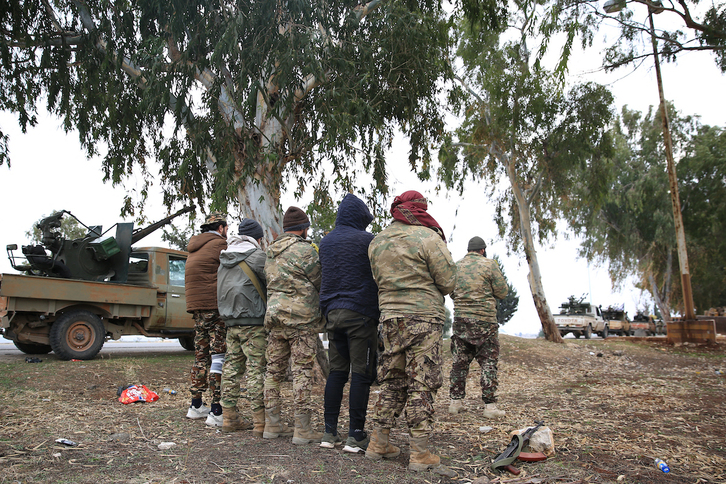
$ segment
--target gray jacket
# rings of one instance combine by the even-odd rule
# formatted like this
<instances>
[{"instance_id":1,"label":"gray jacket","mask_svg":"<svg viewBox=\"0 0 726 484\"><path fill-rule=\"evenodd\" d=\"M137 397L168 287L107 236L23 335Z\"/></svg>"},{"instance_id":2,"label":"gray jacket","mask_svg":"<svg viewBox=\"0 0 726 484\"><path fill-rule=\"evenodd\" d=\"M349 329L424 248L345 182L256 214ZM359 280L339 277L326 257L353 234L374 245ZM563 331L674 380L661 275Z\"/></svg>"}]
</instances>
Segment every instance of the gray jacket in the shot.
<instances>
[{"instance_id":1,"label":"gray jacket","mask_svg":"<svg viewBox=\"0 0 726 484\"><path fill-rule=\"evenodd\" d=\"M263 326L266 306L252 282L239 266L240 262L245 261L256 275L266 294L266 279L264 270L266 255L252 238L235 234L228 237L228 248L220 253L220 265L218 270L217 283L218 309L221 317L225 322L226 326Z\"/></svg>"}]
</instances>

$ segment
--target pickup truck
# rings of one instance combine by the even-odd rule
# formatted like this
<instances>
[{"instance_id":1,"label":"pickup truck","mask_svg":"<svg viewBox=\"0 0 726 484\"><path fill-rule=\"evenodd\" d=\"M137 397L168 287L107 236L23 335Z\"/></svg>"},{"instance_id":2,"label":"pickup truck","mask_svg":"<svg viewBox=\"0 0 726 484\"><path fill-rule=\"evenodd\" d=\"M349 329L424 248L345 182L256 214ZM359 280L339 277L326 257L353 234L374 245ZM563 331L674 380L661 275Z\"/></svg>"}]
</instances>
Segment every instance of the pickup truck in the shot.
<instances>
[{"instance_id":1,"label":"pickup truck","mask_svg":"<svg viewBox=\"0 0 726 484\"><path fill-rule=\"evenodd\" d=\"M576 298L572 295L567 302L563 303L560 307L560 313L554 316L555 322L562 337L571 332L577 338L583 336L589 340L594 332L603 338L607 338L608 334L608 327L602 316L602 312L600 308L593 305L588 302L584 302L583 298Z\"/></svg>"},{"instance_id":2,"label":"pickup truck","mask_svg":"<svg viewBox=\"0 0 726 484\"><path fill-rule=\"evenodd\" d=\"M125 335L141 335L151 337L176 338L186 350L193 350L194 324L191 314L186 312L184 285L184 273L187 253L176 250L150 247L135 249L130 253L126 283L106 281L92 281L30 275L1 274L0 279L0 334L13 341L17 348L28 354L46 354L52 350L61 360L85 360L94 358L101 349L107 337L116 340Z\"/></svg>"},{"instance_id":3,"label":"pickup truck","mask_svg":"<svg viewBox=\"0 0 726 484\"><path fill-rule=\"evenodd\" d=\"M623 310L622 306L610 306L606 309L602 310L603 318L606 322L610 334L617 334L621 336L628 336L633 334L634 329L627 313Z\"/></svg>"}]
</instances>

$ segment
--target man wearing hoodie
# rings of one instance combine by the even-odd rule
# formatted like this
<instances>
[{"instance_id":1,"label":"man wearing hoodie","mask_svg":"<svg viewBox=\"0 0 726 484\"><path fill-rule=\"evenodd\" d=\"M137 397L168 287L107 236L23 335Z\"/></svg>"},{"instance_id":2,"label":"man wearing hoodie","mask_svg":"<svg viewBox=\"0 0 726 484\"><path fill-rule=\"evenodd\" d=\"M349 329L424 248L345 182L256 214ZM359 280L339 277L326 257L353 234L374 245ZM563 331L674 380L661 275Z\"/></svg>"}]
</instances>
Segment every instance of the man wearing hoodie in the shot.
<instances>
[{"instance_id":1,"label":"man wearing hoodie","mask_svg":"<svg viewBox=\"0 0 726 484\"><path fill-rule=\"evenodd\" d=\"M327 320L326 328L329 342L330 373L326 383L324 406L325 432L320 446L333 449L336 442L341 442L337 428L344 387L348 380L348 374L352 373L349 396L349 431L344 451L353 453L364 452L368 446L369 438L364 430L370 387L376 376L377 327L379 315L377 287L373 278L368 257L368 246L375 236L365 230L374 218L365 203L353 194L347 194L339 206L334 229L321 240L319 254L322 270L322 284L320 294L320 307Z\"/></svg>"},{"instance_id":2,"label":"man wearing hoodie","mask_svg":"<svg viewBox=\"0 0 726 484\"><path fill-rule=\"evenodd\" d=\"M289 428L280 422L280 383L284 380L289 361L293 378L293 394L295 414L295 425L292 442L298 445L320 442L323 434L312 430L310 421L313 408L311 393L313 378L313 367L316 356L318 334L324 329L319 304L319 292L321 285L321 268L317 250L306 240L310 220L302 209L292 206L286 212L283 219L283 233L268 247L265 273L267 281L268 303L264 324L268 331L267 366L264 389L266 420L263 437L269 439L290 435Z\"/></svg>"},{"instance_id":3,"label":"man wearing hoodie","mask_svg":"<svg viewBox=\"0 0 726 484\"><path fill-rule=\"evenodd\" d=\"M227 241L228 249L221 251L217 282L218 309L221 317L225 322L227 330L226 344L227 348L222 376L222 383L223 433L249 429L250 425L239 417L237 406L240 395L240 385L242 376L247 373L247 395L253 415L253 436L262 437L265 423L264 394L264 379L266 367L265 353L267 344L265 330L263 325L266 306L266 280L264 270L266 255L261 246L264 235L262 227L253 219L243 218L239 226L238 234L229 235Z\"/></svg>"},{"instance_id":4,"label":"man wearing hoodie","mask_svg":"<svg viewBox=\"0 0 726 484\"><path fill-rule=\"evenodd\" d=\"M222 426L221 387L221 377L226 347L226 330L224 322L220 317L217 304L217 276L220 252L227 247L226 238L228 229L225 215L218 212L211 212L201 227L202 233L191 237L187 249L189 253L186 264L185 275L185 291L187 312L192 313L195 324L195 361L191 371L191 385L190 390L192 398L186 417L192 419L206 418L206 426ZM202 395L209 388L212 394L211 410L202 403Z\"/></svg>"}]
</instances>

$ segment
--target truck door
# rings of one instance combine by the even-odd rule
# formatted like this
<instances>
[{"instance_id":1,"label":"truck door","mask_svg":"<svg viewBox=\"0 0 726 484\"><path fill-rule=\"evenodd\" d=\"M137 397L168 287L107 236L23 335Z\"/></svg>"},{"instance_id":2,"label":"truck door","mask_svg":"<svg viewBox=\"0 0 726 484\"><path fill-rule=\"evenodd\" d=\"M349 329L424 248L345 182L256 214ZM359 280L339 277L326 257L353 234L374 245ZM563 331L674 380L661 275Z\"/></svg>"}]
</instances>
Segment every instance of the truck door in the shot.
<instances>
[{"instance_id":1,"label":"truck door","mask_svg":"<svg viewBox=\"0 0 726 484\"><path fill-rule=\"evenodd\" d=\"M177 329L194 328L194 322L190 313L186 312L185 290L184 286L185 282L185 273L186 257L170 254L168 254L168 270L167 293L167 314L165 326L170 329Z\"/></svg>"}]
</instances>

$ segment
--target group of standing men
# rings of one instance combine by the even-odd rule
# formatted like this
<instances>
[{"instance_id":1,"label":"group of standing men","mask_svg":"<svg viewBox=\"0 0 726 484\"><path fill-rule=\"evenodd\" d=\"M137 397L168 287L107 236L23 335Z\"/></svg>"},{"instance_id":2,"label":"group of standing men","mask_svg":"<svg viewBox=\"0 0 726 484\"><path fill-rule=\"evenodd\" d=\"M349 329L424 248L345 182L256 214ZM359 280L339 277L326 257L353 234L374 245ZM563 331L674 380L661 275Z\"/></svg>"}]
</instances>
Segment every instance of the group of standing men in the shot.
<instances>
[{"instance_id":1,"label":"group of standing men","mask_svg":"<svg viewBox=\"0 0 726 484\"><path fill-rule=\"evenodd\" d=\"M340 204L334 229L322 239L319 251L306 239L310 221L301 209L290 206L283 218L283 233L263 251L263 230L255 220L243 219L237 234L227 235L226 218L220 214L210 214L202 228L203 233L191 238L186 273L187 309L195 315L195 362L191 374L192 403L186 417L207 419L206 424L230 431L253 428L253 434L266 438L291 437L294 444L320 443L321 447L332 448L342 440L337 429L344 386L352 374L349 395L349 431L343 451L364 452L368 459L394 458L401 450L388 441L398 415L404 414L410 431L410 468L452 476L456 473L440 464L440 458L431 451L429 440L434 428L434 398L443 381L441 349L445 317L444 296L450 293L455 303L454 334L452 338L453 367L450 377L451 414L462 412L466 379L471 361L476 358L482 368L481 383L485 418L500 417L505 413L496 408L498 337L495 298L504 298L508 287L495 261L486 258L484 240L475 236L469 243L467 256L455 264L447 247L442 228L427 211L427 200L414 190L396 197L390 210L394 221L375 237L365 230L374 218L363 201L349 193ZM324 432L315 432L311 426L313 368L318 346L318 332L328 332L330 369L324 396ZM286 376L288 362L292 371L295 425L293 430L281 421L280 384ZM252 426L237 414L241 377L245 370L253 419ZM370 389L378 374L381 388L370 419L374 427L369 435L364 429ZM211 409L202 404L202 393L208 386L213 396ZM379 339L384 348L377 362Z\"/></svg>"}]
</instances>

